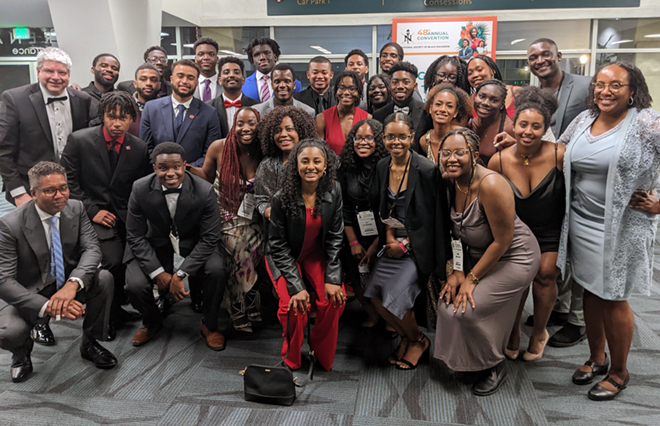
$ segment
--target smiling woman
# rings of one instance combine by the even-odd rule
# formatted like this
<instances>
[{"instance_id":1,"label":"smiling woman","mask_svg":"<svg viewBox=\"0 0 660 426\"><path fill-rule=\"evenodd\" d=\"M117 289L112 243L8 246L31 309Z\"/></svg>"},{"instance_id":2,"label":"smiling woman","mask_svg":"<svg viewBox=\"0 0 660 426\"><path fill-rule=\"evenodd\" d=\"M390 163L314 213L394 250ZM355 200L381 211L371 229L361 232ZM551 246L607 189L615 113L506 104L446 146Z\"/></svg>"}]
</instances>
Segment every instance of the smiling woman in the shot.
<instances>
[{"instance_id":1,"label":"smiling woman","mask_svg":"<svg viewBox=\"0 0 660 426\"><path fill-rule=\"evenodd\" d=\"M481 82L475 91L474 108L477 116L472 118L470 125L472 129L478 136L480 140L480 149L479 147L480 158L484 165L488 164L491 157L496 151L494 144L495 136L503 132L503 131L513 137L513 122L506 113L505 104L507 93L507 89L503 82L499 80L492 79Z\"/></svg>"}]
</instances>

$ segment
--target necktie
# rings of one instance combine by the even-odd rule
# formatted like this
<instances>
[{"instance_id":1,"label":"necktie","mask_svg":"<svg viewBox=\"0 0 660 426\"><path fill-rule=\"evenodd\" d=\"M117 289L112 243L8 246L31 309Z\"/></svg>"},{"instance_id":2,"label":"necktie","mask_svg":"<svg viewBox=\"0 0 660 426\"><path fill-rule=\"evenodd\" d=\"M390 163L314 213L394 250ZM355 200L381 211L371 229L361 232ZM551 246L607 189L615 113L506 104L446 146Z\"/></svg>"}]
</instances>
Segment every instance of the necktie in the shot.
<instances>
[{"instance_id":1,"label":"necktie","mask_svg":"<svg viewBox=\"0 0 660 426\"><path fill-rule=\"evenodd\" d=\"M108 152L108 155L112 172L114 172L115 171L118 160L118 154L116 148L116 142L117 141L113 140L110 143L110 148Z\"/></svg>"},{"instance_id":2,"label":"necktie","mask_svg":"<svg viewBox=\"0 0 660 426\"><path fill-rule=\"evenodd\" d=\"M211 81L210 79L206 79L204 82L205 86L203 91L202 100L205 102L210 101L212 96L211 92L211 88L210 85Z\"/></svg>"},{"instance_id":3,"label":"necktie","mask_svg":"<svg viewBox=\"0 0 660 426\"><path fill-rule=\"evenodd\" d=\"M268 82L269 76L265 74L262 78L262 85L260 93L260 97L262 102L264 102L270 99L271 97L270 91L268 86Z\"/></svg>"},{"instance_id":4,"label":"necktie","mask_svg":"<svg viewBox=\"0 0 660 426\"><path fill-rule=\"evenodd\" d=\"M49 97L47 101L47 105L57 101L64 101L68 99L68 97L66 96L62 96L60 97Z\"/></svg>"},{"instance_id":5,"label":"necktie","mask_svg":"<svg viewBox=\"0 0 660 426\"><path fill-rule=\"evenodd\" d=\"M51 258L51 273L56 279L56 286L57 290L61 289L65 282L65 276L61 240L59 231L57 227L58 216L52 216L47 219L50 224L51 248L50 246Z\"/></svg>"},{"instance_id":6,"label":"necktie","mask_svg":"<svg viewBox=\"0 0 660 426\"><path fill-rule=\"evenodd\" d=\"M394 106L394 113L396 113L400 112L405 114L409 114L410 110L411 109L407 106L403 107L399 107L395 105Z\"/></svg>"},{"instance_id":7,"label":"necktie","mask_svg":"<svg viewBox=\"0 0 660 426\"><path fill-rule=\"evenodd\" d=\"M323 95L319 95L316 102L316 113L318 114L322 112L326 109L325 106L325 99Z\"/></svg>"},{"instance_id":8,"label":"necktie","mask_svg":"<svg viewBox=\"0 0 660 426\"><path fill-rule=\"evenodd\" d=\"M163 194L166 195L176 193L181 193L181 188L175 188L171 189L167 189L163 191Z\"/></svg>"},{"instance_id":9,"label":"necktie","mask_svg":"<svg viewBox=\"0 0 660 426\"><path fill-rule=\"evenodd\" d=\"M179 104L178 106L177 104L178 113L175 119L177 133L181 126L184 119L185 105L183 104Z\"/></svg>"},{"instance_id":10,"label":"necktie","mask_svg":"<svg viewBox=\"0 0 660 426\"><path fill-rule=\"evenodd\" d=\"M235 107L240 108L242 105L242 103L240 99L239 99L235 101L226 100L225 98L224 103L224 108Z\"/></svg>"}]
</instances>

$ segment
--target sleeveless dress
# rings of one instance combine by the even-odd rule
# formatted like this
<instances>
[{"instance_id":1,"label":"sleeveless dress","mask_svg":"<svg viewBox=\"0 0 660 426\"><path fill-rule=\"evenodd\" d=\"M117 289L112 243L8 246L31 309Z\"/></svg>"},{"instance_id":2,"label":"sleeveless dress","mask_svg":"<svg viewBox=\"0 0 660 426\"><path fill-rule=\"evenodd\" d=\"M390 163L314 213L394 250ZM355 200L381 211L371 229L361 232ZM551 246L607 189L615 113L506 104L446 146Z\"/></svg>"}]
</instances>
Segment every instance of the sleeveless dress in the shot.
<instances>
[{"instance_id":1,"label":"sleeveless dress","mask_svg":"<svg viewBox=\"0 0 660 426\"><path fill-rule=\"evenodd\" d=\"M523 196L520 190L510 181L509 182L514 194L516 206L516 214L531 230L538 242L542 253L558 251L561 230L565 209L565 186L564 173L557 168L557 147L555 143L555 166L527 196ZM501 152L499 152L501 174L506 178L501 159Z\"/></svg>"},{"instance_id":2,"label":"sleeveless dress","mask_svg":"<svg viewBox=\"0 0 660 426\"><path fill-rule=\"evenodd\" d=\"M332 150L339 156L345 143L346 138L343 133L340 122L337 110L337 106L334 106L323 111L325 126L325 134L324 136L326 141ZM367 119L368 115L368 112L356 106L353 120L351 127L361 120Z\"/></svg>"},{"instance_id":3,"label":"sleeveless dress","mask_svg":"<svg viewBox=\"0 0 660 426\"><path fill-rule=\"evenodd\" d=\"M442 299L438 303L438 312L434 356L444 361L449 368L456 371L481 371L499 364L505 357L504 353L515 319L522 292L530 285L540 266L540 250L536 239L528 227L516 215L514 227L514 236L508 249L501 257L495 266L483 277L473 291L475 309L468 305L465 313L453 313L453 304L447 305ZM466 253L465 272L470 271L494 240L485 214L479 200L479 191L477 196L462 213L458 213L452 205L451 218L454 237L459 237Z\"/></svg>"}]
</instances>

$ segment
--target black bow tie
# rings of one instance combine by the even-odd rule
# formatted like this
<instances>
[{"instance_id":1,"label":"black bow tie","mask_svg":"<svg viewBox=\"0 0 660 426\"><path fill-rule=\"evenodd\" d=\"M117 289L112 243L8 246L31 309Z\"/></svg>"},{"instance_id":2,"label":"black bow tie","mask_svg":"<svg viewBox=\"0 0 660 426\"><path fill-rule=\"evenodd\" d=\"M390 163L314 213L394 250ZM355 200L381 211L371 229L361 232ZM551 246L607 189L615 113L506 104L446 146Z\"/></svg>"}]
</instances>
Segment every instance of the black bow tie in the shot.
<instances>
[{"instance_id":1,"label":"black bow tie","mask_svg":"<svg viewBox=\"0 0 660 426\"><path fill-rule=\"evenodd\" d=\"M164 195L176 193L181 193L181 188L176 188L172 189L167 189L163 191L163 193Z\"/></svg>"},{"instance_id":2,"label":"black bow tie","mask_svg":"<svg viewBox=\"0 0 660 426\"><path fill-rule=\"evenodd\" d=\"M49 97L47 101L47 105L57 101L64 101L68 99L68 97L66 96L62 96L60 97Z\"/></svg>"}]
</instances>

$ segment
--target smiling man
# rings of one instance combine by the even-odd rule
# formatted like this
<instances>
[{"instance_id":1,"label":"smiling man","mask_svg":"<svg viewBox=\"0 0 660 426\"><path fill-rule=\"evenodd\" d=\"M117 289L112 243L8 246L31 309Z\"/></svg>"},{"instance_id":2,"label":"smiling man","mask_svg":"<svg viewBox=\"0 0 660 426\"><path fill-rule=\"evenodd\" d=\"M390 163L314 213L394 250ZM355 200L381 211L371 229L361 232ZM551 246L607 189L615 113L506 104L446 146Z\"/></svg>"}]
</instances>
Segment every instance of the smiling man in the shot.
<instances>
[{"instance_id":1,"label":"smiling man","mask_svg":"<svg viewBox=\"0 0 660 426\"><path fill-rule=\"evenodd\" d=\"M114 86L118 79L120 70L120 64L116 56L108 53L101 53L94 58L92 64L91 72L94 76L94 80L90 82L89 86L80 89L89 94L93 99L92 104L95 111L103 94L116 90Z\"/></svg>"},{"instance_id":2,"label":"smiling man","mask_svg":"<svg viewBox=\"0 0 660 426\"><path fill-rule=\"evenodd\" d=\"M393 100L373 113L373 118L382 123L387 116L395 112L402 112L408 114L412 119L416 128L422 115L424 104L413 95L417 92L417 85L416 81L418 72L417 67L409 62L404 61L396 63L390 68L391 78L389 89Z\"/></svg>"},{"instance_id":3,"label":"smiling man","mask_svg":"<svg viewBox=\"0 0 660 426\"><path fill-rule=\"evenodd\" d=\"M260 102L264 102L272 98L273 94L273 88L270 74L277 63L281 54L279 44L274 40L269 38L261 37L253 40L245 50L248 60L256 67L256 71L251 75L246 78L242 90L245 95ZM294 79L295 83L293 92L297 93L302 90L301 83Z\"/></svg>"},{"instance_id":4,"label":"smiling man","mask_svg":"<svg viewBox=\"0 0 660 426\"><path fill-rule=\"evenodd\" d=\"M166 50L160 46L151 46L144 52L143 57L144 61L154 66L158 71L160 75L160 79L161 83L160 88L157 92L157 98L168 96L172 93L171 85L164 77L168 67L168 59ZM135 93L136 89L134 85L134 81L129 80L129 81L120 82L117 86L117 90L128 91L131 95Z\"/></svg>"},{"instance_id":5,"label":"smiling man","mask_svg":"<svg viewBox=\"0 0 660 426\"><path fill-rule=\"evenodd\" d=\"M171 96L151 101L146 104L142 113L140 128L140 138L147 143L150 151L157 145L164 142L175 142L185 148L186 155L185 161L193 166L202 167L207 148L213 141L220 138L220 124L217 113L212 107L193 97L198 84L200 70L196 63L186 58L175 62L172 66L171 86L173 92Z\"/></svg>"},{"instance_id":6,"label":"smiling man","mask_svg":"<svg viewBox=\"0 0 660 426\"><path fill-rule=\"evenodd\" d=\"M334 75L331 61L325 57L321 56L316 56L310 60L307 75L310 82L310 86L301 92L294 94L294 98L314 109L317 114L320 113L336 104L336 100L330 88L330 84Z\"/></svg>"},{"instance_id":7,"label":"smiling man","mask_svg":"<svg viewBox=\"0 0 660 426\"><path fill-rule=\"evenodd\" d=\"M207 102L220 96L223 90L219 81L219 77L216 68L218 61L218 45L216 41L208 37L201 37L193 44L193 49L195 53L195 63L200 67L199 84L194 96L202 101Z\"/></svg>"},{"instance_id":8,"label":"smiling man","mask_svg":"<svg viewBox=\"0 0 660 426\"><path fill-rule=\"evenodd\" d=\"M254 106L263 118L272 109L279 106L292 105L301 109L308 113L313 119L316 115L315 110L307 105L293 98L295 86L295 73L293 68L287 64L276 64L271 73L273 88L273 98Z\"/></svg>"}]
</instances>

